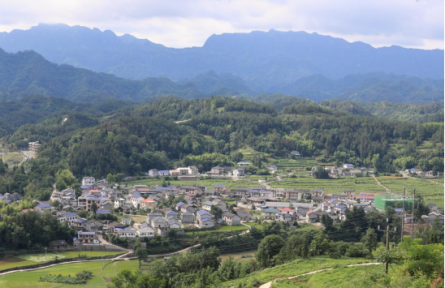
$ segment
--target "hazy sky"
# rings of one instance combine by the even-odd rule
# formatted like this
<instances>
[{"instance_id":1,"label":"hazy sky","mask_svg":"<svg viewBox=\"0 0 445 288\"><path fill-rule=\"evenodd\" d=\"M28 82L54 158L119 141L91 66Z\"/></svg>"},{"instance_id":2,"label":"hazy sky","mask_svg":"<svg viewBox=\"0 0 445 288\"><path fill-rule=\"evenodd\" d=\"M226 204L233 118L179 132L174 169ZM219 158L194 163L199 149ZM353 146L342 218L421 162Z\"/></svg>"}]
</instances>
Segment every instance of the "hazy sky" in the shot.
<instances>
[{"instance_id":1,"label":"hazy sky","mask_svg":"<svg viewBox=\"0 0 445 288\"><path fill-rule=\"evenodd\" d=\"M273 29L284 31L304 31L340 37L350 41L363 41L376 47L396 45L426 49L444 48L444 0L438 0L222 0L94 0L0 0L0 31L10 31L14 29L27 29L40 23L64 23L70 25L80 25L103 30L109 29L120 35L126 33L171 47L180 47L201 46L210 35L228 32L249 32L253 30L267 31Z\"/></svg>"}]
</instances>

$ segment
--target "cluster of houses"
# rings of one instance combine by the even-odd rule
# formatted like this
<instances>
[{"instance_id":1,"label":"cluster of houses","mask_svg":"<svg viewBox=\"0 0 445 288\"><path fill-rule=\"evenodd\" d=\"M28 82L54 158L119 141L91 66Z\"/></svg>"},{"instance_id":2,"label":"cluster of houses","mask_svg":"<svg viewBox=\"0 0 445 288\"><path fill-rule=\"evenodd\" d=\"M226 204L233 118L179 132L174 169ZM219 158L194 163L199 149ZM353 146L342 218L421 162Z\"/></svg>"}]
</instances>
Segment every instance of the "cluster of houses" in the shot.
<instances>
[{"instance_id":1,"label":"cluster of houses","mask_svg":"<svg viewBox=\"0 0 445 288\"><path fill-rule=\"evenodd\" d=\"M177 176L179 180L196 180L200 176L208 176L219 177L223 176L236 177L240 177L245 176L245 171L243 168L250 166L250 162L246 161L242 161L237 163L238 167L236 168L228 166L223 167L219 166L212 167L211 170L201 175L197 167L196 166L180 167L173 170L164 170L150 169L147 174L149 177L154 177Z\"/></svg>"},{"instance_id":2,"label":"cluster of houses","mask_svg":"<svg viewBox=\"0 0 445 288\"><path fill-rule=\"evenodd\" d=\"M346 163L339 167L333 166L332 165L324 166L324 169L328 171L329 175L329 177L334 178L336 178L342 176L355 176L361 174L373 173L373 170L370 169L365 167L356 168L353 164L348 164ZM317 168L317 166L314 166L309 173L310 177L313 173Z\"/></svg>"},{"instance_id":3,"label":"cluster of houses","mask_svg":"<svg viewBox=\"0 0 445 288\"><path fill-rule=\"evenodd\" d=\"M136 185L118 190L110 186L103 180L96 181L93 177L85 177L82 181L80 196L71 188L60 191L54 190L49 202L37 201L34 209L26 209L21 212L34 211L41 213L48 211L57 217L58 221L66 223L77 231L75 245L101 244L103 233L111 233L121 238L134 239L139 236L149 238L157 236L168 237L173 229L180 234L186 229L207 229L224 225L240 225L245 221L251 221L260 217L267 221L318 223L324 214L335 220L345 220L345 210L360 206L367 212L374 210L383 210L374 202L383 195L373 193L357 193L353 190L346 190L339 193L326 193L321 189L298 189L288 190L281 188L267 190L263 187L226 189L224 184L216 184L211 187L196 185L173 186L149 188L145 185ZM93 219L84 219L79 216L80 211L93 211L98 215L112 214L117 211L127 214L137 211L146 213L146 220L136 223L130 218L123 218L118 221L97 219L113 219L113 217L97 217ZM433 204L428 204L431 214L422 216L425 222L431 222L437 219L443 223L443 216L439 208ZM9 203L20 200L20 194L0 194L0 199ZM159 205L164 200L173 199L177 197L182 200L166 208ZM178 169L179 173L197 173L197 169L189 167ZM224 167L213 167L220 172L225 173ZM222 214L219 219L215 215L221 214L213 212L220 210ZM230 204L225 201L231 199Z\"/></svg>"},{"instance_id":4,"label":"cluster of houses","mask_svg":"<svg viewBox=\"0 0 445 288\"><path fill-rule=\"evenodd\" d=\"M415 168L410 168L412 169L407 169L406 168L405 173L415 175L426 177L428 178L441 177L443 176L443 173L439 172L435 173L437 174L435 176L433 170L431 170L424 172L423 170Z\"/></svg>"}]
</instances>

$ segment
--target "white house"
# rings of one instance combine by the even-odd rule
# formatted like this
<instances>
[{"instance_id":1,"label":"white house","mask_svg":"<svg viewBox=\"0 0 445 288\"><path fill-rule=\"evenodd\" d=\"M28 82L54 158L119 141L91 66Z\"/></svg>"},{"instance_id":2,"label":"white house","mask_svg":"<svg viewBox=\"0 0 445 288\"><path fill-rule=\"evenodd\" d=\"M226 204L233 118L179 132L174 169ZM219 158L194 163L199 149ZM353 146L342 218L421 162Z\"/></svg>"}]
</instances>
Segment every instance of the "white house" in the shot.
<instances>
[{"instance_id":1,"label":"white house","mask_svg":"<svg viewBox=\"0 0 445 288\"><path fill-rule=\"evenodd\" d=\"M211 211L212 206L217 206L217 203L212 202L208 201L204 202L203 201L202 208L207 211Z\"/></svg>"},{"instance_id":2,"label":"white house","mask_svg":"<svg viewBox=\"0 0 445 288\"><path fill-rule=\"evenodd\" d=\"M245 171L242 169L234 169L232 173L234 177L238 177L243 176L245 175Z\"/></svg>"},{"instance_id":3,"label":"white house","mask_svg":"<svg viewBox=\"0 0 445 288\"><path fill-rule=\"evenodd\" d=\"M118 198L114 200L114 208L118 208L123 206L125 203L125 199L121 198Z\"/></svg>"},{"instance_id":4,"label":"white house","mask_svg":"<svg viewBox=\"0 0 445 288\"><path fill-rule=\"evenodd\" d=\"M67 222L69 226L72 226L79 218L79 216L75 213L65 213L58 217L58 221L61 222Z\"/></svg>"},{"instance_id":5,"label":"white house","mask_svg":"<svg viewBox=\"0 0 445 288\"><path fill-rule=\"evenodd\" d=\"M141 238L148 237L146 238L151 238L155 236L155 233L153 229L149 227L146 227L142 228L137 231L137 235Z\"/></svg>"},{"instance_id":6,"label":"white house","mask_svg":"<svg viewBox=\"0 0 445 288\"><path fill-rule=\"evenodd\" d=\"M237 163L239 167L248 167L250 164L250 162L246 161L241 161Z\"/></svg>"},{"instance_id":7,"label":"white house","mask_svg":"<svg viewBox=\"0 0 445 288\"><path fill-rule=\"evenodd\" d=\"M91 186L95 184L95 178L93 177L84 177L82 180L82 186Z\"/></svg>"},{"instance_id":8,"label":"white house","mask_svg":"<svg viewBox=\"0 0 445 288\"><path fill-rule=\"evenodd\" d=\"M120 238L135 238L137 235L137 230L135 228L131 227L127 227L124 229L117 229L118 234Z\"/></svg>"},{"instance_id":9,"label":"white house","mask_svg":"<svg viewBox=\"0 0 445 288\"><path fill-rule=\"evenodd\" d=\"M354 165L352 164L343 164L343 166L342 167L346 169L353 169L354 167Z\"/></svg>"},{"instance_id":10,"label":"white house","mask_svg":"<svg viewBox=\"0 0 445 288\"><path fill-rule=\"evenodd\" d=\"M148 176L153 177L159 176L158 171L157 169L150 169L148 172Z\"/></svg>"}]
</instances>

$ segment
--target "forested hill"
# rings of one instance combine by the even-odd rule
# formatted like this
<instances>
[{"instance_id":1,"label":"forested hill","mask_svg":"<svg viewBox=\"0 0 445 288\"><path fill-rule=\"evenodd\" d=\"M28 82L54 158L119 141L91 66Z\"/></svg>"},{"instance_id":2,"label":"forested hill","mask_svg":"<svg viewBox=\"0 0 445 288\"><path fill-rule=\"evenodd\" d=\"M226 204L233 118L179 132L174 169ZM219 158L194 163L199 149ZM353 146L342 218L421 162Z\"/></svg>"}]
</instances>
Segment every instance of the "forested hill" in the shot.
<instances>
[{"instance_id":1,"label":"forested hill","mask_svg":"<svg viewBox=\"0 0 445 288\"><path fill-rule=\"evenodd\" d=\"M101 103L116 99L138 102L150 101L165 95L174 95L188 99L202 98L210 95L229 96L235 96L246 99L243 95L249 96L262 95L239 77L228 74L218 74L213 71L209 71L191 79L183 81L179 84L165 78L148 78L140 81L123 79L107 74L97 73L67 65L59 65L51 63L35 52L30 51L10 54L0 50L0 92L1 98L14 99L20 96L30 94L37 94L65 99L78 102ZM393 102L423 103L434 101L443 101L443 80L422 79L418 78L375 73L364 75L352 75L335 81L319 75L303 78L283 87L279 86L271 88L269 99L278 101L275 97L273 92L283 92L289 95L295 95L316 101L334 98L350 99L362 102L389 100Z\"/></svg>"},{"instance_id":2,"label":"forested hill","mask_svg":"<svg viewBox=\"0 0 445 288\"><path fill-rule=\"evenodd\" d=\"M146 40L138 39L130 35L116 36L111 30L102 31L79 26L57 25L46 25L42 24L27 30L16 30L0 33L0 47L9 52L33 50L41 54L50 61L60 64L66 64L112 74L129 79L143 79L147 77L166 77L175 81L191 78L211 70L217 73L230 73L239 76L257 91L269 91L271 87L275 87L293 83L297 79L317 74L334 79L340 78L352 74L364 74L376 72L390 73L427 78L442 79L444 75L444 50L429 50L408 49L396 46L376 48L361 42L350 43L342 39L305 32L282 32L278 31L224 34L210 36L202 47L175 49L156 44Z\"/></svg>"},{"instance_id":3,"label":"forested hill","mask_svg":"<svg viewBox=\"0 0 445 288\"><path fill-rule=\"evenodd\" d=\"M200 98L207 95L191 84L179 85L166 78L148 78L138 81L123 79L109 74L97 73L84 69L76 68L69 65L60 65L51 63L35 52L29 51L10 54L0 49L0 92L11 97L27 94L36 94L66 99L79 102L99 102L109 99L131 100L137 102L152 100L163 95L174 94L186 98Z\"/></svg>"},{"instance_id":4,"label":"forested hill","mask_svg":"<svg viewBox=\"0 0 445 288\"><path fill-rule=\"evenodd\" d=\"M320 105L330 107L331 109L343 111L356 115L370 115L389 119L421 123L428 122L444 122L444 101L425 104L419 104L395 103L386 101L378 102L369 102L361 103L336 99L333 100L326 100L321 102Z\"/></svg>"},{"instance_id":5,"label":"forested hill","mask_svg":"<svg viewBox=\"0 0 445 288\"><path fill-rule=\"evenodd\" d=\"M103 122L93 127L77 129L43 141L43 147L37 159L29 162L31 171L56 171L62 168L69 168L76 176L91 175L99 177L105 176L109 173L123 173L128 176L141 174L152 168L172 168L178 165L197 165L201 171L208 171L212 166L233 164L241 158L237 150L246 147L250 147L259 152L276 157L285 157L289 151L297 149L306 156L315 158L321 162L353 163L358 166L374 167L379 171L398 171L407 167L421 167L431 169L442 169L443 165L443 124L419 124L389 120L373 117L353 115L311 103L296 104L284 107L280 115L272 106L227 98L214 97L196 100L162 98L150 104L145 104L134 108L124 116L110 121ZM431 144L431 149L416 149L425 141ZM263 169L254 165L250 169L254 171ZM189 120L178 124L173 121L181 119Z\"/></svg>"}]
</instances>

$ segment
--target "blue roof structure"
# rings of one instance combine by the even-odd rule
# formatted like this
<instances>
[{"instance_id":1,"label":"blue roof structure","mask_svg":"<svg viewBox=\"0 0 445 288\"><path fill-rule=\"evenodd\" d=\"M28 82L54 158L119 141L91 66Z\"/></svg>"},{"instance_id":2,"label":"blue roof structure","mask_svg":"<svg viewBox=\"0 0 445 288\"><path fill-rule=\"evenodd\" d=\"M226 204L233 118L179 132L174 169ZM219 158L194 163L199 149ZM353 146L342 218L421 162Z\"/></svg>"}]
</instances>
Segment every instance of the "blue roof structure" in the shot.
<instances>
[{"instance_id":1,"label":"blue roof structure","mask_svg":"<svg viewBox=\"0 0 445 288\"><path fill-rule=\"evenodd\" d=\"M181 206L186 204L182 202L179 202L175 205L177 206Z\"/></svg>"},{"instance_id":2,"label":"blue roof structure","mask_svg":"<svg viewBox=\"0 0 445 288\"><path fill-rule=\"evenodd\" d=\"M225 185L223 184L215 184L214 187L225 187Z\"/></svg>"},{"instance_id":3,"label":"blue roof structure","mask_svg":"<svg viewBox=\"0 0 445 288\"><path fill-rule=\"evenodd\" d=\"M278 213L278 210L276 209L266 209L264 210L263 211L263 212L270 213Z\"/></svg>"},{"instance_id":4,"label":"blue roof structure","mask_svg":"<svg viewBox=\"0 0 445 288\"><path fill-rule=\"evenodd\" d=\"M39 204L38 207L43 208L49 208L52 206L48 204Z\"/></svg>"},{"instance_id":5,"label":"blue roof structure","mask_svg":"<svg viewBox=\"0 0 445 288\"><path fill-rule=\"evenodd\" d=\"M197 214L201 216L204 215L208 214L206 215L212 215L207 211L203 210L199 210L198 212L197 210Z\"/></svg>"},{"instance_id":6,"label":"blue roof structure","mask_svg":"<svg viewBox=\"0 0 445 288\"><path fill-rule=\"evenodd\" d=\"M62 214L62 216L66 217L70 217L77 216L77 214L73 212L68 213Z\"/></svg>"},{"instance_id":7,"label":"blue roof structure","mask_svg":"<svg viewBox=\"0 0 445 288\"><path fill-rule=\"evenodd\" d=\"M108 210L98 210L97 209L96 214L108 214L111 212Z\"/></svg>"},{"instance_id":8,"label":"blue roof structure","mask_svg":"<svg viewBox=\"0 0 445 288\"><path fill-rule=\"evenodd\" d=\"M177 215L178 213L174 211L170 211L166 212L166 215Z\"/></svg>"}]
</instances>

